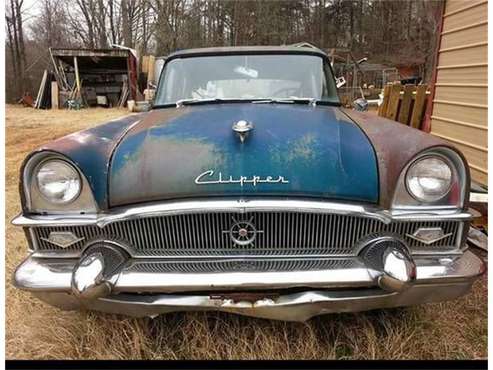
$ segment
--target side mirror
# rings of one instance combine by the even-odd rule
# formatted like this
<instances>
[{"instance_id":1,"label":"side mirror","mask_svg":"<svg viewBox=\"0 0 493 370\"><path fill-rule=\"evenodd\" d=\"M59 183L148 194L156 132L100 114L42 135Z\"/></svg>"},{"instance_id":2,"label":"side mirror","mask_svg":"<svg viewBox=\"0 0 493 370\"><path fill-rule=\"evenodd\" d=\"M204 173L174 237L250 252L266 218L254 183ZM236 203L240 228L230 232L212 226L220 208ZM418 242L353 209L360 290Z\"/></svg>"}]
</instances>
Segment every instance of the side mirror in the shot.
<instances>
[{"instance_id":1,"label":"side mirror","mask_svg":"<svg viewBox=\"0 0 493 370\"><path fill-rule=\"evenodd\" d=\"M342 76L337 78L336 79L336 87L339 88L345 85L346 83L346 81L344 77Z\"/></svg>"},{"instance_id":2,"label":"side mirror","mask_svg":"<svg viewBox=\"0 0 493 370\"><path fill-rule=\"evenodd\" d=\"M368 109L368 102L366 99L362 98L359 98L354 101L353 102L353 108L357 111L367 111Z\"/></svg>"}]
</instances>

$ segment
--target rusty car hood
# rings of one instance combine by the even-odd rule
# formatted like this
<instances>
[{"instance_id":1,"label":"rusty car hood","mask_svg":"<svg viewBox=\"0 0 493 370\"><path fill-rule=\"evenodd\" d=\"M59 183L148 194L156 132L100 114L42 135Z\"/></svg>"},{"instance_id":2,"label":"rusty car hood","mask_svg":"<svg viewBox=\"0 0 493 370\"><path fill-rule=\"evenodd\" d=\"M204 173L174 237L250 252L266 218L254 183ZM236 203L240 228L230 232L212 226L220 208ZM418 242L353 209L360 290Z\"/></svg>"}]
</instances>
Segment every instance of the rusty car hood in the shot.
<instances>
[{"instance_id":1,"label":"rusty car hood","mask_svg":"<svg viewBox=\"0 0 493 370\"><path fill-rule=\"evenodd\" d=\"M379 196L377 161L373 147L362 130L337 107L284 104L271 104L236 103L189 106L153 110L126 133L113 152L109 170L109 206L116 206L160 200L196 197L221 196L286 196L313 197L377 203ZM254 128L243 143L232 129L233 123L243 120L253 123Z\"/></svg>"},{"instance_id":2,"label":"rusty car hood","mask_svg":"<svg viewBox=\"0 0 493 370\"><path fill-rule=\"evenodd\" d=\"M128 115L112 120L100 125L64 136L44 145L30 153L25 159L22 165L22 169L33 155L43 151L48 151L65 156L75 163L85 176L91 188L94 197L100 209L108 209L108 165L114 149L125 133L145 116L145 113L139 113ZM21 170L20 186L21 192L19 192L23 198L23 169ZM23 207L25 207L25 201L23 201Z\"/></svg>"},{"instance_id":3,"label":"rusty car hood","mask_svg":"<svg viewBox=\"0 0 493 370\"><path fill-rule=\"evenodd\" d=\"M457 152L465 163L467 162L464 156L454 146L438 137L426 133L417 129L407 126L386 118L378 116L373 112L360 112L350 109L343 108L340 110L356 123L365 133L371 142L377 154L379 178L380 187L379 192L379 204L382 208L389 209L391 206L394 193L399 176L407 164L412 160L420 153L434 147L447 147Z\"/></svg>"}]
</instances>

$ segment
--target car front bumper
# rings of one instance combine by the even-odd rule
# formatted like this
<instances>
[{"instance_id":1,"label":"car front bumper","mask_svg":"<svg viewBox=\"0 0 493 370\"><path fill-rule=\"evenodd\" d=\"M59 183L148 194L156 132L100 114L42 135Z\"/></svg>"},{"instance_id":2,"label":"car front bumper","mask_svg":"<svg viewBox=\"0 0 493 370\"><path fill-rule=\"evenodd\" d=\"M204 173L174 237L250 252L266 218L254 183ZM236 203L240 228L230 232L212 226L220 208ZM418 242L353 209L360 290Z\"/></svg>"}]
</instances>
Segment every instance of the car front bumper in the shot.
<instances>
[{"instance_id":1,"label":"car front bumper","mask_svg":"<svg viewBox=\"0 0 493 370\"><path fill-rule=\"evenodd\" d=\"M354 312L382 308L403 306L454 299L468 293L473 283L486 270L483 261L470 251L466 251L461 255L453 258L439 257L420 257L415 259L416 276L404 289L397 291L383 290L374 272L358 257L348 266L324 270L296 271L178 273L162 272L141 272L125 267L112 282L111 294L91 299L73 295L73 275L77 265L78 259L53 259L29 257L17 268L13 280L17 287L30 291L42 300L64 309L76 309L83 308L140 317L145 316L155 316L163 313L179 311L216 310L258 317L290 321L304 321L316 315L335 312Z\"/></svg>"}]
</instances>

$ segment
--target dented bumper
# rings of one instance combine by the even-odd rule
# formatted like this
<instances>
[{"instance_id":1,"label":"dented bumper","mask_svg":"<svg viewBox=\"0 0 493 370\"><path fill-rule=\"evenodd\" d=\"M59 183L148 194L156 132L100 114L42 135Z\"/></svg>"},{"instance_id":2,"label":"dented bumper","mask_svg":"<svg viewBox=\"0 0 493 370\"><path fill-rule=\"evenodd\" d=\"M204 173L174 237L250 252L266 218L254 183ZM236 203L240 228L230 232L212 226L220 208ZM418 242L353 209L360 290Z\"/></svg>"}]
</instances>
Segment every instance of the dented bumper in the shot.
<instances>
[{"instance_id":1,"label":"dented bumper","mask_svg":"<svg viewBox=\"0 0 493 370\"><path fill-rule=\"evenodd\" d=\"M66 309L84 308L133 316L155 316L159 314L176 311L216 310L258 317L291 321L303 321L320 314L335 312L351 312L432 302L454 299L467 293L476 279L485 271L485 264L469 250L455 259L422 257L415 259L415 276L401 289L392 290L380 282L382 275L366 264L364 260L356 257L350 266L324 270L277 272L229 272L193 274L179 273L139 272L134 269L132 263L126 265L111 282L111 289L97 297L86 297L74 294L74 270L79 260L46 259L29 257L16 270L14 280L17 287L31 291L39 298L53 305Z\"/></svg>"}]
</instances>

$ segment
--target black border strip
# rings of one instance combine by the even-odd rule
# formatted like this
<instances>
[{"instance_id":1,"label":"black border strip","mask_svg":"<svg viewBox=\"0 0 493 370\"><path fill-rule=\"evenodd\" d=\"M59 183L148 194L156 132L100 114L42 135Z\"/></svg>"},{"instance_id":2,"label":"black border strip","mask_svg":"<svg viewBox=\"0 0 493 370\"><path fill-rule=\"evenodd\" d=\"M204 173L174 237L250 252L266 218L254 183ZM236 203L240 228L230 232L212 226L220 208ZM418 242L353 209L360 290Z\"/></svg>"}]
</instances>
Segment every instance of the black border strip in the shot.
<instances>
[{"instance_id":1,"label":"black border strip","mask_svg":"<svg viewBox=\"0 0 493 370\"><path fill-rule=\"evenodd\" d=\"M410 360L384 361L380 360L366 361L357 361L353 360L343 361L332 360L328 361L204 361L200 360L194 361L145 361L141 360L131 361L102 361L98 360L84 361L49 360L44 361L28 360L6 360L6 369L71 369L78 370L89 369L93 370L112 369L124 370L129 369L226 369L230 370L243 369L261 370L272 369L329 369L333 370L342 369L390 369L411 370L415 369L432 370L445 369L449 370L460 369L487 369L487 360L448 360L440 361Z\"/></svg>"}]
</instances>

